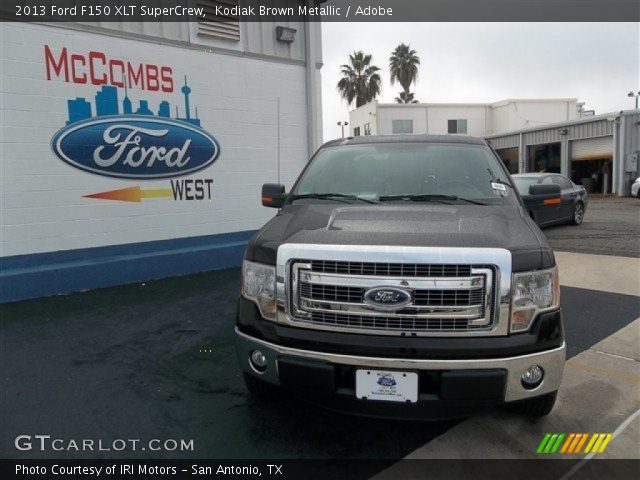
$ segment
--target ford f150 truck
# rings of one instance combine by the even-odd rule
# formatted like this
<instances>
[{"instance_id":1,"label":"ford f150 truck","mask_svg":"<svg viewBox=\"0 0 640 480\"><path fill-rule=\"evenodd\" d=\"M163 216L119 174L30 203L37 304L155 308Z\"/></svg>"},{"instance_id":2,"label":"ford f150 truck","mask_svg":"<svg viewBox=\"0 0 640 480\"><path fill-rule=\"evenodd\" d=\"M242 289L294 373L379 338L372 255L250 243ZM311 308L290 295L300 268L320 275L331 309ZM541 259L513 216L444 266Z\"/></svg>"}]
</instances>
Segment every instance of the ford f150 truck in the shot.
<instances>
[{"instance_id":1,"label":"ford f150 truck","mask_svg":"<svg viewBox=\"0 0 640 480\"><path fill-rule=\"evenodd\" d=\"M558 274L553 252L537 225L530 217L501 160L484 140L465 136L397 135L348 138L325 143L309 162L288 194L283 185L264 184L261 203L280 210L249 242L244 259L236 328L237 353L249 392L267 397L289 392L328 407L365 415L413 418L437 418L461 416L495 405L511 405L515 410L535 418L550 413L562 378L565 354ZM543 184L530 192L545 198L559 197L559 186Z\"/></svg>"}]
</instances>

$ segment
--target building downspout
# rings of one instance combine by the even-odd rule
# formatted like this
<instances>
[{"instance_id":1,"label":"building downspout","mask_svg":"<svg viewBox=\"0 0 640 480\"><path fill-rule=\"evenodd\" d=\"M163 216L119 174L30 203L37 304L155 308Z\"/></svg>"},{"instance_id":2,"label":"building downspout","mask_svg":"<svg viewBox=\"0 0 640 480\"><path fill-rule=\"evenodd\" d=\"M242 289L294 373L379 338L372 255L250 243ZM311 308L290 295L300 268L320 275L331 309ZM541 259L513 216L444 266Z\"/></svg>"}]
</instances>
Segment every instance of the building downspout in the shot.
<instances>
[{"instance_id":1,"label":"building downspout","mask_svg":"<svg viewBox=\"0 0 640 480\"><path fill-rule=\"evenodd\" d=\"M520 173L524 173L527 171L526 168L526 153L524 144L524 140L523 133L519 133L519 145L518 149L519 157L518 162L519 160L519 168L518 172Z\"/></svg>"},{"instance_id":2,"label":"building downspout","mask_svg":"<svg viewBox=\"0 0 640 480\"><path fill-rule=\"evenodd\" d=\"M304 24L305 38L306 82L307 119L308 156L311 157L320 145L320 139L318 95L319 87L316 74L317 57L316 42L315 43L317 23L311 21L310 17L306 15ZM315 0L308 0L307 4L310 8L315 6Z\"/></svg>"},{"instance_id":3,"label":"building downspout","mask_svg":"<svg viewBox=\"0 0 640 480\"><path fill-rule=\"evenodd\" d=\"M428 134L430 133L429 128L429 109L428 105L425 104L425 128L426 132L424 133Z\"/></svg>"},{"instance_id":4,"label":"building downspout","mask_svg":"<svg viewBox=\"0 0 640 480\"><path fill-rule=\"evenodd\" d=\"M561 136L561 143L561 174L567 176L565 177L571 178L570 159L570 155L569 148L570 144L568 138L568 133Z\"/></svg>"},{"instance_id":5,"label":"building downspout","mask_svg":"<svg viewBox=\"0 0 640 480\"><path fill-rule=\"evenodd\" d=\"M625 167L626 135L627 117L624 115L620 115L619 119L616 123L615 128L618 133L619 144L616 150L610 174L615 175L618 179L618 188L616 192L618 196L625 196L627 193L628 181Z\"/></svg>"}]
</instances>

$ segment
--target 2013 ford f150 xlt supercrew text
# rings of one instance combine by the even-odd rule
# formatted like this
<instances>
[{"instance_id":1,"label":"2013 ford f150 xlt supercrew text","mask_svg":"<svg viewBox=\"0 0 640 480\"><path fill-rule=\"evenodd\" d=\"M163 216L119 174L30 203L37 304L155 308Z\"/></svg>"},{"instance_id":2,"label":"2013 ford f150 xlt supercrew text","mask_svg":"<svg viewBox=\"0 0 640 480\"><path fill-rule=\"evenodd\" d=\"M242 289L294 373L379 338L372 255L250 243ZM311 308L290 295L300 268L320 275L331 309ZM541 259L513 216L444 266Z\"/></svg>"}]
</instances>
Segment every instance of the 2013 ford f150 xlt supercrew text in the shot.
<instances>
[{"instance_id":1,"label":"2013 ford f150 xlt supercrew text","mask_svg":"<svg viewBox=\"0 0 640 480\"><path fill-rule=\"evenodd\" d=\"M283 185L263 185L262 203L280 210L251 240L245 252L236 328L238 358L250 393L266 397L289 392L328 407L366 415L412 418L437 418L461 416L483 408L505 404L533 418L550 413L563 375L565 348L555 257L543 234L527 213L504 165L484 140L463 136L397 135L356 137L328 142L317 151L288 194ZM557 185L545 185L529 193L551 198L560 194Z\"/></svg>"}]
</instances>

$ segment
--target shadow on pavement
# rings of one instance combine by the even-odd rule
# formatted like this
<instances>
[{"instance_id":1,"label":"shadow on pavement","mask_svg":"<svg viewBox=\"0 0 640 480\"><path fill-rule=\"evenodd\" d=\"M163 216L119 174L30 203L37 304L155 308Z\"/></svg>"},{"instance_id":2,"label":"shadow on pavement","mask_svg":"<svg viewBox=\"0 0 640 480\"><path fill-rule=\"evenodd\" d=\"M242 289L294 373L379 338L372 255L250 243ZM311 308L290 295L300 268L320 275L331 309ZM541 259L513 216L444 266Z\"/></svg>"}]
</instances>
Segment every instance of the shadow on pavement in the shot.
<instances>
[{"instance_id":1,"label":"shadow on pavement","mask_svg":"<svg viewBox=\"0 0 640 480\"><path fill-rule=\"evenodd\" d=\"M458 422L412 423L369 419L338 414L295 400L272 404L255 401L246 392L236 361L233 339L233 327L239 284L239 270L233 269L136 285L104 289L86 293L2 305L2 452L2 457L40 458L44 457L165 458L346 458L399 459ZM14 447L14 437L20 434L46 434L65 439L102 439L106 444L118 438L194 439L195 450L191 452L18 452Z\"/></svg>"},{"instance_id":2,"label":"shadow on pavement","mask_svg":"<svg viewBox=\"0 0 640 480\"><path fill-rule=\"evenodd\" d=\"M337 458L399 459L455 425L457 421L427 423L380 420L341 415L292 399L280 404L260 403L246 393L236 361L233 340L233 326L239 283L239 270L233 269L134 285L10 304L0 305L2 344L2 446L0 455L5 458L39 458L48 457L83 458ZM638 298L571 288L562 288L569 357L575 355L632 321L638 314ZM101 439L108 445L115 439L194 439L194 451L154 452L146 451L60 452L16 451L13 438L21 434L46 434L65 439Z\"/></svg>"}]
</instances>

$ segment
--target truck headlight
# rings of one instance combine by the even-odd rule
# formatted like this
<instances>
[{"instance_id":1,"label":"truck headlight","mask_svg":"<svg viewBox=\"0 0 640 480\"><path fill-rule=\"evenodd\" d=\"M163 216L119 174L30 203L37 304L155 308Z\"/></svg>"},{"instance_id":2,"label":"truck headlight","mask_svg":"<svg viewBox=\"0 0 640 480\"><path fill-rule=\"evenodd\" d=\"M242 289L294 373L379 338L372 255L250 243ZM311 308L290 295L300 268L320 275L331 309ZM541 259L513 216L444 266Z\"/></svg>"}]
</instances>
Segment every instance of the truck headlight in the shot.
<instances>
[{"instance_id":1,"label":"truck headlight","mask_svg":"<svg viewBox=\"0 0 640 480\"><path fill-rule=\"evenodd\" d=\"M510 332L515 333L528 330L537 314L543 311L551 310L559 307L560 297L560 290L557 266L549 270L533 271L513 274Z\"/></svg>"},{"instance_id":2,"label":"truck headlight","mask_svg":"<svg viewBox=\"0 0 640 480\"><path fill-rule=\"evenodd\" d=\"M276 304L275 291L276 293L276 267L244 260L243 263L241 292L244 297L253 301L257 304L263 317L271 320L275 320Z\"/></svg>"}]
</instances>

